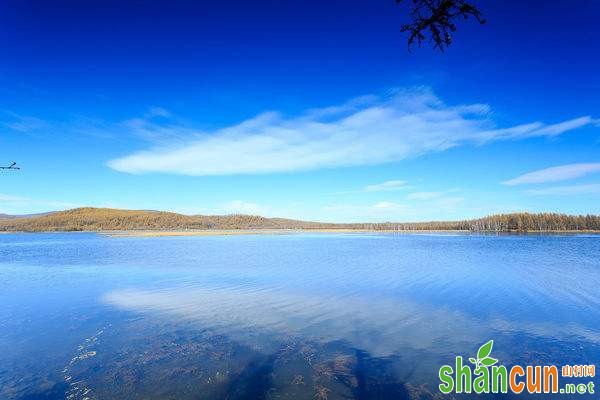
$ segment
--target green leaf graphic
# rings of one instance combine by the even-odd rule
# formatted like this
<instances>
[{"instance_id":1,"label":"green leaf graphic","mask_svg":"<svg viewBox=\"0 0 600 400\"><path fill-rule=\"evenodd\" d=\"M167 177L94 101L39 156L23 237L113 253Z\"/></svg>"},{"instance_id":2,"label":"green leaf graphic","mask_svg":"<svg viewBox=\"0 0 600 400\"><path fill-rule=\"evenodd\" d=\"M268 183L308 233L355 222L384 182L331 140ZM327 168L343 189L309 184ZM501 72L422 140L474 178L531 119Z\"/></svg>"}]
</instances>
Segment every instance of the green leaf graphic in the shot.
<instances>
[{"instance_id":1,"label":"green leaf graphic","mask_svg":"<svg viewBox=\"0 0 600 400\"><path fill-rule=\"evenodd\" d=\"M483 359L487 357L491 352L493 345L493 340L490 340L490 341L480 347L478 351L477 358L479 359Z\"/></svg>"},{"instance_id":2,"label":"green leaf graphic","mask_svg":"<svg viewBox=\"0 0 600 400\"><path fill-rule=\"evenodd\" d=\"M474 364L477 364L477 360L473 358L469 358L469 361Z\"/></svg>"},{"instance_id":3,"label":"green leaf graphic","mask_svg":"<svg viewBox=\"0 0 600 400\"><path fill-rule=\"evenodd\" d=\"M491 366L497 363L498 361L499 360L489 357L487 357L482 360L481 359L481 363L485 366Z\"/></svg>"}]
</instances>

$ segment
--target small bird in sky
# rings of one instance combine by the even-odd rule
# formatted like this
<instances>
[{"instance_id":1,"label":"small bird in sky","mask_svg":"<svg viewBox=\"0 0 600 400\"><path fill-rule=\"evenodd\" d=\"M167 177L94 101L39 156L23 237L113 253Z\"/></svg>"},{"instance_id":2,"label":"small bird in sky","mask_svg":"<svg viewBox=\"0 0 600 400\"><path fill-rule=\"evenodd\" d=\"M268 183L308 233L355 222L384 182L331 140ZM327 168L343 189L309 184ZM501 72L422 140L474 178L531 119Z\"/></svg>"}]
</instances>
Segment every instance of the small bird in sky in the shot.
<instances>
[{"instance_id":1,"label":"small bird in sky","mask_svg":"<svg viewBox=\"0 0 600 400\"><path fill-rule=\"evenodd\" d=\"M6 169L21 170L19 169L21 168L16 166L16 162L11 162L13 163L8 166L0 166L0 169Z\"/></svg>"}]
</instances>

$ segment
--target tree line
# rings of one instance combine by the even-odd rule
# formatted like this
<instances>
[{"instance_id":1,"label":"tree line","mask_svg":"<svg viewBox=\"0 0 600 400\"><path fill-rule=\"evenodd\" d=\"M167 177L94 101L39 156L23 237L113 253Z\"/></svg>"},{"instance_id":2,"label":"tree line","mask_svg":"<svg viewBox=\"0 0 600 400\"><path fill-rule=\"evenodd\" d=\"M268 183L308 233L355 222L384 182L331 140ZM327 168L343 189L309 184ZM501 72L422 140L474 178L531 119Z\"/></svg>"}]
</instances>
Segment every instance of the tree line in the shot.
<instances>
[{"instance_id":1,"label":"tree line","mask_svg":"<svg viewBox=\"0 0 600 400\"><path fill-rule=\"evenodd\" d=\"M560 231L600 231L600 215L570 215L555 213L517 213L493 215L477 219L454 221L363 223L333 223L313 222L279 218L268 218L260 216L239 214L210 216L198 215L191 216L168 212L95 208L79 208L29 217L12 217L6 216L0 220L0 231L26 231L30 232L47 231L159 230L204 230L267 229L345 229L387 231L440 231L503 232L518 232L537 231L541 232Z\"/></svg>"},{"instance_id":2,"label":"tree line","mask_svg":"<svg viewBox=\"0 0 600 400\"><path fill-rule=\"evenodd\" d=\"M505 214L492 215L477 219L454 221L437 221L413 223L398 223L364 224L365 228L376 230L397 230L401 231L422 230L448 230L482 232L518 232L537 231L541 232L564 231L600 231L600 215L571 215L556 213L511 213Z\"/></svg>"}]
</instances>

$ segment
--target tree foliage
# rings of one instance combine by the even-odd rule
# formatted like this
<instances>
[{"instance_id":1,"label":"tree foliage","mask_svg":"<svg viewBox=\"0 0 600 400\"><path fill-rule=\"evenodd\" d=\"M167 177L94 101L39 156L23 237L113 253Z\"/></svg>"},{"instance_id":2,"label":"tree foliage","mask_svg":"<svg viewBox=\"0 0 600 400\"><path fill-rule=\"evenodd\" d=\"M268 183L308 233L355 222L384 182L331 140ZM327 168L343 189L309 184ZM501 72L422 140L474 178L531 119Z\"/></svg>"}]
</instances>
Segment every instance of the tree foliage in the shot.
<instances>
[{"instance_id":1,"label":"tree foliage","mask_svg":"<svg viewBox=\"0 0 600 400\"><path fill-rule=\"evenodd\" d=\"M440 221L409 223L328 223L312 222L238 214L209 216L197 215L191 216L168 212L128 210L97 208L80 208L37 216L16 218L7 216L0 220L0 231L100 231L123 230L204 230L267 229L347 229L389 231L411 231L448 230L482 232L575 231L600 231L600 215L582 215L576 216L546 213L540 214L519 213L494 215L478 219L458 221Z\"/></svg>"},{"instance_id":2,"label":"tree foliage","mask_svg":"<svg viewBox=\"0 0 600 400\"><path fill-rule=\"evenodd\" d=\"M476 219L457 221L439 221L412 223L396 223L372 224L372 229L379 230L419 231L428 230L449 230L479 232L531 232L600 231L600 215L570 215L555 213L512 213L493 215Z\"/></svg>"},{"instance_id":3,"label":"tree foliage","mask_svg":"<svg viewBox=\"0 0 600 400\"><path fill-rule=\"evenodd\" d=\"M438 49L442 52L452 44L452 37L457 28L457 21L473 18L482 25L486 22L481 12L472 2L464 0L409 0L411 4L410 7L410 22L406 23L401 26L401 32L409 32L408 45L410 49L415 42L419 46L428 38L434 49ZM406 3L408 0L396 0L396 4Z\"/></svg>"}]
</instances>

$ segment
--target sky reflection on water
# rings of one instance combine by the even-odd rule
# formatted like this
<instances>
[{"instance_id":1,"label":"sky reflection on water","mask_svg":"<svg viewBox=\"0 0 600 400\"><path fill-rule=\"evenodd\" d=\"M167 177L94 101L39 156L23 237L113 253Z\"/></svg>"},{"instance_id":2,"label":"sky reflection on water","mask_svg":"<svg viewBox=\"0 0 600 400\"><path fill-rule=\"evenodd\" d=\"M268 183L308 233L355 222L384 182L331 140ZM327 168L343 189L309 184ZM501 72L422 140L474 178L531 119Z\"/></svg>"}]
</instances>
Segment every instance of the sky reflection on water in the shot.
<instances>
[{"instance_id":1,"label":"sky reflection on water","mask_svg":"<svg viewBox=\"0 0 600 400\"><path fill-rule=\"evenodd\" d=\"M351 235L299 235L157 238L109 238L91 234L0 235L0 299L5 306L0 311L0 399L95 398L319 398L434 398L437 391L437 369L458 354L472 354L482 342L495 339L495 356L508 365L519 362L572 363L597 363L600 355L600 308L596 294L600 276L600 237L546 236Z\"/></svg>"}]
</instances>

